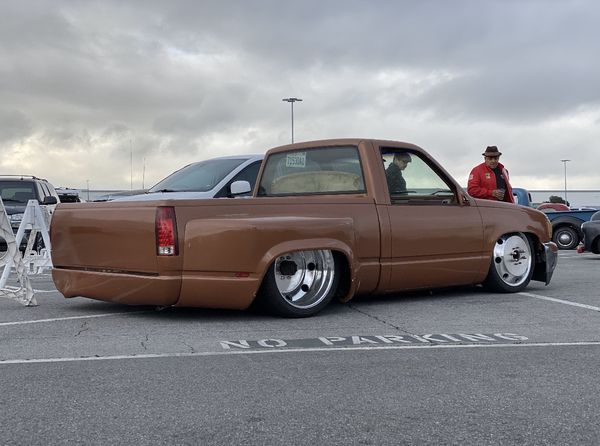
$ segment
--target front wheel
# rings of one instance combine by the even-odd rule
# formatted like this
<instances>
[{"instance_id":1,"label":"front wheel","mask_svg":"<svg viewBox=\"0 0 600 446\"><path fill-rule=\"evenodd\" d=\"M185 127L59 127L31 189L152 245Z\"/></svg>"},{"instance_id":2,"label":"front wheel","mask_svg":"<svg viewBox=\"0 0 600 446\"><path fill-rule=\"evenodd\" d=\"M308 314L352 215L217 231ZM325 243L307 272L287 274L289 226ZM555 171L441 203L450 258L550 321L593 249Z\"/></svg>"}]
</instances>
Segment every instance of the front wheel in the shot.
<instances>
[{"instance_id":1,"label":"front wheel","mask_svg":"<svg viewBox=\"0 0 600 446\"><path fill-rule=\"evenodd\" d=\"M286 253L276 258L269 268L263 282L259 297L261 303L268 310L281 316L290 317L305 317L314 315L323 309L330 301L336 292L339 281L340 269L331 250L311 250Z\"/></svg>"},{"instance_id":2,"label":"front wheel","mask_svg":"<svg viewBox=\"0 0 600 446\"><path fill-rule=\"evenodd\" d=\"M497 240L494 246L490 267L486 278L483 285L491 291L507 293L512 292L518 292L524 289L530 282L534 267L531 243L525 234L519 233L510 234L504 235Z\"/></svg>"},{"instance_id":3,"label":"front wheel","mask_svg":"<svg viewBox=\"0 0 600 446\"><path fill-rule=\"evenodd\" d=\"M557 245L559 249L575 249L580 242L578 233L575 229L569 226L562 226L560 227L554 228L553 232L552 239Z\"/></svg>"}]
</instances>

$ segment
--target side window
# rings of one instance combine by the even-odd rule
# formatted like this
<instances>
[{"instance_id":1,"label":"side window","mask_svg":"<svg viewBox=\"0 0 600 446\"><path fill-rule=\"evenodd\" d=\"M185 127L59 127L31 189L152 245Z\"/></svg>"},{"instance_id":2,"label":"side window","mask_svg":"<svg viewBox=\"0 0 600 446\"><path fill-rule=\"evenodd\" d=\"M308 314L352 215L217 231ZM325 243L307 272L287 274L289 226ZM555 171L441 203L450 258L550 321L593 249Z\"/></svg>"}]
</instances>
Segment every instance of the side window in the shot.
<instances>
[{"instance_id":1,"label":"side window","mask_svg":"<svg viewBox=\"0 0 600 446\"><path fill-rule=\"evenodd\" d=\"M309 195L316 194L356 194L365 192L364 178L357 147L353 146L340 146L338 147L326 147L312 148L300 151L275 153L269 156L265 161L265 166L258 192L259 196Z\"/></svg>"},{"instance_id":2,"label":"side window","mask_svg":"<svg viewBox=\"0 0 600 446\"><path fill-rule=\"evenodd\" d=\"M216 195L215 193L215 198L229 197L230 193L230 186L232 182L239 181L249 181L251 188L251 192L244 194L238 196L248 196L252 195L252 191L256 182L257 177L260 167L262 161L257 161L244 168L244 169L234 176L235 177L226 184Z\"/></svg>"},{"instance_id":3,"label":"side window","mask_svg":"<svg viewBox=\"0 0 600 446\"><path fill-rule=\"evenodd\" d=\"M44 201L45 197L49 196L50 194L45 184L40 182L36 182L35 184L38 191L38 200L41 204Z\"/></svg>"},{"instance_id":4,"label":"side window","mask_svg":"<svg viewBox=\"0 0 600 446\"><path fill-rule=\"evenodd\" d=\"M448 183L417 153L400 149L384 148L381 153L388 189L393 203L431 203L448 204L456 201L454 187Z\"/></svg>"},{"instance_id":5,"label":"side window","mask_svg":"<svg viewBox=\"0 0 600 446\"><path fill-rule=\"evenodd\" d=\"M53 185L49 183L45 183L45 184L48 189L50 197L51 196L55 196L58 200L58 195Z\"/></svg>"}]
</instances>

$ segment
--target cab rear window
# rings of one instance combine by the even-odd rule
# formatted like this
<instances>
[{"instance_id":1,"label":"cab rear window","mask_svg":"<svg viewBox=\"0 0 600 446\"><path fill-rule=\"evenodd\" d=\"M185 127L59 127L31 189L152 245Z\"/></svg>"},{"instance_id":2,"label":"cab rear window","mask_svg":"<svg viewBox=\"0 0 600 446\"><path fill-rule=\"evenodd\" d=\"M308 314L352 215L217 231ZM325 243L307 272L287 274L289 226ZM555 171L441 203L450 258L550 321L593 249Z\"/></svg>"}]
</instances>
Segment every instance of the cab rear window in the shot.
<instances>
[{"instance_id":1,"label":"cab rear window","mask_svg":"<svg viewBox=\"0 0 600 446\"><path fill-rule=\"evenodd\" d=\"M353 146L341 146L337 147L312 148L303 150L271 154L267 159L258 192L258 196L276 196L326 194L353 194L365 192L364 178L357 147Z\"/></svg>"}]
</instances>

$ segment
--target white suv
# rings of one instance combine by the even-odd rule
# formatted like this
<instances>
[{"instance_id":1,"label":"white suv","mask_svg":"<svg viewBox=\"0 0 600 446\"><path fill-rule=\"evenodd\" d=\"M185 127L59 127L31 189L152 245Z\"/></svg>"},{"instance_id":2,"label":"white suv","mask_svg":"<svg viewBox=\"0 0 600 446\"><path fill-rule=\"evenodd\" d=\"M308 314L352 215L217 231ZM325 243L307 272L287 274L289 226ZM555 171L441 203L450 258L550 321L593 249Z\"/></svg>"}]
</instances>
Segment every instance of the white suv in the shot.
<instances>
[{"instance_id":1,"label":"white suv","mask_svg":"<svg viewBox=\"0 0 600 446\"><path fill-rule=\"evenodd\" d=\"M144 194L132 195L119 198L114 201L135 201L165 199L191 199L214 198L225 198L232 197L231 184L237 181L247 181L253 189L264 155L239 155L214 158L190 164L176 171L152 187ZM250 196L251 192L235 196Z\"/></svg>"}]
</instances>

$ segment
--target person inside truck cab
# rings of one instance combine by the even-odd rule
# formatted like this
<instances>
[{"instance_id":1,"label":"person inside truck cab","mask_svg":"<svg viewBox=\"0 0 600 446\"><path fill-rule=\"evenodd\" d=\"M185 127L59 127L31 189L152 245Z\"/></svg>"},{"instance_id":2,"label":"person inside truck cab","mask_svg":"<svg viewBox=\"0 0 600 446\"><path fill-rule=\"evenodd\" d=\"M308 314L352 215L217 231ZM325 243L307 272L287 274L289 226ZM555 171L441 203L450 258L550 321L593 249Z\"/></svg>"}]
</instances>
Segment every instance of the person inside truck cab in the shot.
<instances>
[{"instance_id":1,"label":"person inside truck cab","mask_svg":"<svg viewBox=\"0 0 600 446\"><path fill-rule=\"evenodd\" d=\"M396 153L394 156L392 161L386 169L385 174L390 194L406 193L406 182L403 177L402 172L408 165L411 161L411 156L407 153Z\"/></svg>"},{"instance_id":2,"label":"person inside truck cab","mask_svg":"<svg viewBox=\"0 0 600 446\"><path fill-rule=\"evenodd\" d=\"M499 162L499 159L502 154L496 146L488 146L483 154L484 158L484 162L474 167L470 172L467 191L472 197L514 203L514 199L508 173L504 165Z\"/></svg>"}]
</instances>

